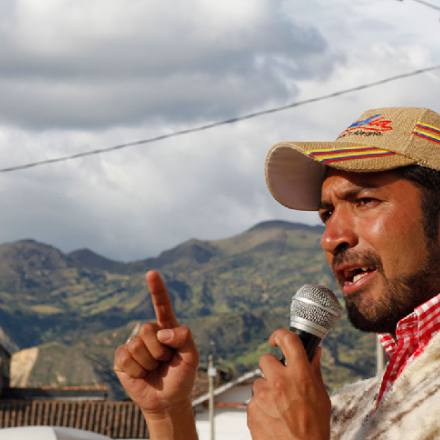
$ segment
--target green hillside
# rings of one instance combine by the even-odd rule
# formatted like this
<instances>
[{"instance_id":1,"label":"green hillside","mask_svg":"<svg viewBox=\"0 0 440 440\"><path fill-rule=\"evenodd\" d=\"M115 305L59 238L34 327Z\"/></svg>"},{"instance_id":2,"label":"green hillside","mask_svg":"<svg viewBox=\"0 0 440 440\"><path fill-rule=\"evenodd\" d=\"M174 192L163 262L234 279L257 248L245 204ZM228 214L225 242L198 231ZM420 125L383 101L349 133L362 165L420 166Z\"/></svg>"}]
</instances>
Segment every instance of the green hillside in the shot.
<instances>
[{"instance_id":1,"label":"green hillside","mask_svg":"<svg viewBox=\"0 0 440 440\"><path fill-rule=\"evenodd\" d=\"M147 270L158 269L165 279L179 319L193 330L204 363L214 346L218 365L236 374L257 366L259 355L271 350L266 341L274 329L288 326L290 300L297 289L306 283L319 283L338 291L319 245L323 227L275 221L260 224L240 235L223 240L211 241L190 240L154 258L128 263L111 261L86 249L65 254L52 247L29 240L0 245L0 326L4 333L3 342L11 351L39 345L38 359L29 377L29 384L34 386L51 384L70 385L108 385L116 399L124 396L112 372L114 349L129 336L135 326L154 317L152 305L143 279ZM354 331L344 317L324 342L323 368L329 389L357 378L374 374L374 356L375 336ZM83 360L89 373L80 375L69 370L69 357ZM56 347L63 353L61 362Z\"/></svg>"}]
</instances>

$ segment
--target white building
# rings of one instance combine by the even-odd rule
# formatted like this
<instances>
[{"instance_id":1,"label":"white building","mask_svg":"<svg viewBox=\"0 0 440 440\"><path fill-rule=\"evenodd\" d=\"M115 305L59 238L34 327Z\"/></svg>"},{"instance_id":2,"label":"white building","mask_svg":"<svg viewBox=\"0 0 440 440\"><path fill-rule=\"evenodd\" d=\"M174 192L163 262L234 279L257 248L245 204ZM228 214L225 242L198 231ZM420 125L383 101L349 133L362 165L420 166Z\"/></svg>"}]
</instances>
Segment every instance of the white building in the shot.
<instances>
[{"instance_id":1,"label":"white building","mask_svg":"<svg viewBox=\"0 0 440 440\"><path fill-rule=\"evenodd\" d=\"M252 440L247 425L246 417L247 405L252 396L252 384L258 378L263 376L261 370L256 369L214 390L214 400L215 404L214 421L214 435L215 440ZM197 430L199 434L199 440L210 440L209 403L209 393L199 397L192 402L195 414Z\"/></svg>"}]
</instances>

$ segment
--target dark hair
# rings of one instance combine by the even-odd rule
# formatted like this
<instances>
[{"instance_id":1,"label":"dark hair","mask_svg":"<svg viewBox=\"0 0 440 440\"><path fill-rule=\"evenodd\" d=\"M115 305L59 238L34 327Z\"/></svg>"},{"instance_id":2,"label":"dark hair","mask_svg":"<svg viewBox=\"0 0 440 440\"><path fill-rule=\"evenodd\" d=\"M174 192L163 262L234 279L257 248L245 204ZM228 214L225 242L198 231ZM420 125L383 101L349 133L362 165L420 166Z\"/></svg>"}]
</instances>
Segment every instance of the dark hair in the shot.
<instances>
[{"instance_id":1,"label":"dark hair","mask_svg":"<svg viewBox=\"0 0 440 440\"><path fill-rule=\"evenodd\" d=\"M424 228L426 236L429 240L436 240L439 235L440 205L440 171L418 165L411 165L395 169L395 173L401 178L411 182L422 191L421 206L424 216Z\"/></svg>"}]
</instances>

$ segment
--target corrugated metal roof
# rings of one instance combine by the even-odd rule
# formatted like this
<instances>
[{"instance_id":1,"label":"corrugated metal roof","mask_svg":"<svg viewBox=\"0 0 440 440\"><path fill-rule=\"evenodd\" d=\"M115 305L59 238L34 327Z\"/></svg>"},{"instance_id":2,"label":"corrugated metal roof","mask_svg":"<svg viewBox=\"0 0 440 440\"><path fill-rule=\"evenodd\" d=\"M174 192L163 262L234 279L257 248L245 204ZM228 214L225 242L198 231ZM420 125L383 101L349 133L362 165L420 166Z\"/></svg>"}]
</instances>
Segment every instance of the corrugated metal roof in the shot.
<instances>
[{"instance_id":1,"label":"corrugated metal roof","mask_svg":"<svg viewBox=\"0 0 440 440\"><path fill-rule=\"evenodd\" d=\"M44 401L32 400L0 400L0 427L5 428L27 426L54 426L81 429L120 439L143 439L148 438L148 430L140 409L134 402L64 402L48 400Z\"/></svg>"}]
</instances>

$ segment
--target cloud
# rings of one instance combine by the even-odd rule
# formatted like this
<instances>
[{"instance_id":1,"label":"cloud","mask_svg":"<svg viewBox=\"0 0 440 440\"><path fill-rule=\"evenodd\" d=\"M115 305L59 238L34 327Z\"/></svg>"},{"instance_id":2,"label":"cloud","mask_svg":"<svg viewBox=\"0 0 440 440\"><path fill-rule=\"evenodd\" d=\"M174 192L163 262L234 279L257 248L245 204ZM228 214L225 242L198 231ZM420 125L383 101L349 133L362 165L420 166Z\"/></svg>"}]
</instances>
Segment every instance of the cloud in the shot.
<instances>
[{"instance_id":1,"label":"cloud","mask_svg":"<svg viewBox=\"0 0 440 440\"><path fill-rule=\"evenodd\" d=\"M186 121L205 118L217 118L264 105L268 100L283 101L294 96L297 90L287 88L283 77L298 78L323 74L312 58L325 60L327 75L331 70L331 57L325 53L326 43L316 27L284 20L279 1L259 0L212 2L204 0L190 0L180 4L173 2L102 0L87 1L55 0L19 0L2 20L1 34L3 43L0 52L4 67L0 79L0 92L3 98L0 104L0 120L26 128L100 128L112 125L138 124L147 120Z\"/></svg>"},{"instance_id":2,"label":"cloud","mask_svg":"<svg viewBox=\"0 0 440 440\"><path fill-rule=\"evenodd\" d=\"M211 1L190 0L186 2L121 0L6 0L0 4L0 94L0 168L94 150L157 136L256 111L325 95L439 63L438 19L415 2L334 0L331 5L323 0L299 0L293 3L276 0ZM87 247L112 259L133 260L155 255L190 238L217 239L232 236L263 220L276 219L317 223L317 215L286 210L271 197L265 185L263 165L267 151L276 142L288 140L332 140L367 108L396 105L428 106L440 112L436 92L440 79L437 71L229 125L102 154L11 173L0 173L2 204L0 243L30 237L67 251Z\"/></svg>"}]
</instances>

